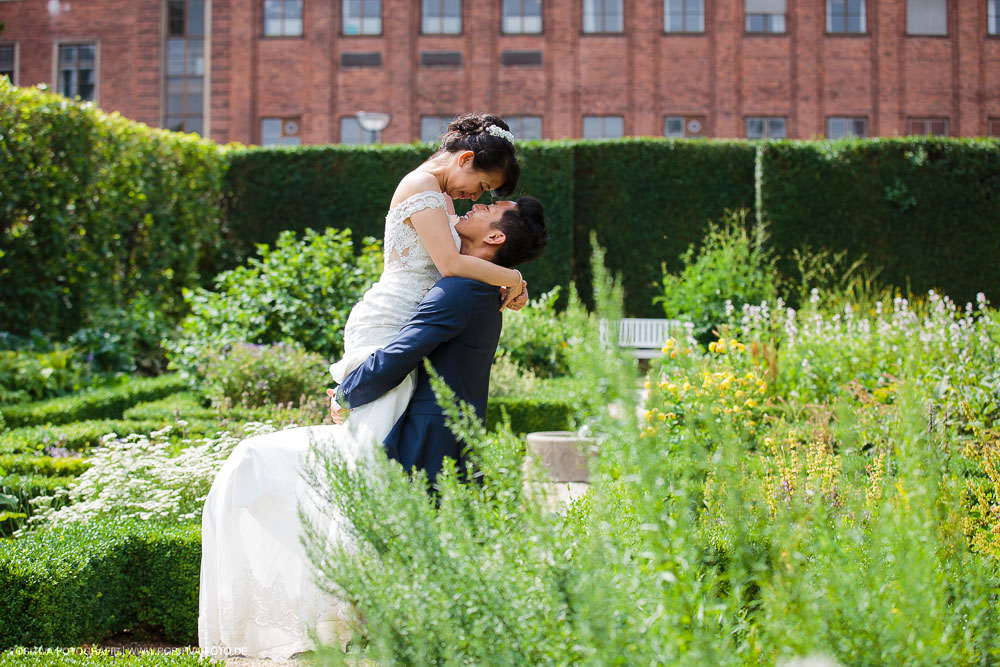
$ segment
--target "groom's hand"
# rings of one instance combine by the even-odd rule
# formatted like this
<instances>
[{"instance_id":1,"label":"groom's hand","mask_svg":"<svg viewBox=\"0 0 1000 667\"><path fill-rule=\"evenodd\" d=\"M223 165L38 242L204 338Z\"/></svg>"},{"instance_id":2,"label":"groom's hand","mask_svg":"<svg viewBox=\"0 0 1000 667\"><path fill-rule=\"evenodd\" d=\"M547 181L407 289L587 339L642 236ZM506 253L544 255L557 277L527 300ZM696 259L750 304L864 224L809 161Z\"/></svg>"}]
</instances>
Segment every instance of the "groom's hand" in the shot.
<instances>
[{"instance_id":1,"label":"groom's hand","mask_svg":"<svg viewBox=\"0 0 1000 667\"><path fill-rule=\"evenodd\" d=\"M526 281L522 281L522 291L511 301L503 305L505 308L516 311L521 310L526 304L528 300L528 290L526 285ZM502 297L506 302L506 294L507 288L501 287Z\"/></svg>"},{"instance_id":2,"label":"groom's hand","mask_svg":"<svg viewBox=\"0 0 1000 667\"><path fill-rule=\"evenodd\" d=\"M332 389L327 389L326 392L330 400L330 411L333 422L339 425L343 424L350 410L340 406L336 399L336 390Z\"/></svg>"}]
</instances>

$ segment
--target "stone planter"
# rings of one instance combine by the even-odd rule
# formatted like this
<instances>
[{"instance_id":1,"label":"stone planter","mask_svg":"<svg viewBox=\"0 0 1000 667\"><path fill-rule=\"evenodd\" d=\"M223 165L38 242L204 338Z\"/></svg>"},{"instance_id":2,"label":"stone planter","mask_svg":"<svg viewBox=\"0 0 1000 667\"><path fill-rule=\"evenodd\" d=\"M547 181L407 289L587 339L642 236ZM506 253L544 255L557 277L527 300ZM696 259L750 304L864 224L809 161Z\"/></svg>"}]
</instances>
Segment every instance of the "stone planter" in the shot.
<instances>
[{"instance_id":1,"label":"stone planter","mask_svg":"<svg viewBox=\"0 0 1000 667\"><path fill-rule=\"evenodd\" d=\"M596 441L592 438L583 438L570 431L531 432L527 437L525 467L526 471L537 460L550 482L589 482L589 475L586 452L593 456L598 452Z\"/></svg>"}]
</instances>

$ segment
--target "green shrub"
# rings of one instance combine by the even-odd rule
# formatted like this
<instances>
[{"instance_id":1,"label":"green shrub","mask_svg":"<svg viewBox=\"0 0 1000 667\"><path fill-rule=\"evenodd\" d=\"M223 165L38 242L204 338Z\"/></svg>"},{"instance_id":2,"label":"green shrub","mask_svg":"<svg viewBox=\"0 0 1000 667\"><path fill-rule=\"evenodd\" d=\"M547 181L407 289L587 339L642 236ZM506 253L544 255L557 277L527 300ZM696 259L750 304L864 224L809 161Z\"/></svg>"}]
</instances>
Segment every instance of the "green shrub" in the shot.
<instances>
[{"instance_id":1,"label":"green shrub","mask_svg":"<svg viewBox=\"0 0 1000 667\"><path fill-rule=\"evenodd\" d=\"M201 657L196 649L176 649L167 653L145 649L138 654L96 648L92 650L74 649L31 649L19 647L6 652L0 652L0 667L210 667L217 664L207 657Z\"/></svg>"},{"instance_id":2,"label":"green shrub","mask_svg":"<svg viewBox=\"0 0 1000 667\"><path fill-rule=\"evenodd\" d=\"M71 486L76 478L64 476L54 477L35 474L10 474L0 477L0 496L6 496L16 499L17 504L7 510L11 513L5 516L0 513L0 536L10 536L28 520L33 514L32 499L43 496L50 496ZM62 507L62 501L56 505Z\"/></svg>"},{"instance_id":3,"label":"green shrub","mask_svg":"<svg viewBox=\"0 0 1000 667\"><path fill-rule=\"evenodd\" d=\"M36 426L16 428L0 434L0 453L21 454L41 453L49 448L58 448L70 451L80 452L88 450L101 444L103 436L110 433L125 434L136 432L147 433L167 425L164 421L100 420L89 420L60 425Z\"/></svg>"},{"instance_id":4,"label":"green shrub","mask_svg":"<svg viewBox=\"0 0 1000 667\"><path fill-rule=\"evenodd\" d=\"M139 623L161 632L166 639L192 645L197 639L198 589L201 553L199 524L191 523L181 525L119 520L31 531L19 539L7 540L0 554L0 606L5 612L0 618L0 650L20 646L77 646L83 642L95 641Z\"/></svg>"},{"instance_id":5,"label":"green shrub","mask_svg":"<svg viewBox=\"0 0 1000 667\"><path fill-rule=\"evenodd\" d=\"M500 353L525 371L545 378L564 375L568 372L567 354L574 337L569 317L559 312L556 307L561 292L561 288L557 287L549 292L532 297L521 311L505 315L499 346ZM572 290L569 299L569 309L578 308L580 303Z\"/></svg>"},{"instance_id":6,"label":"green shrub","mask_svg":"<svg viewBox=\"0 0 1000 667\"><path fill-rule=\"evenodd\" d=\"M741 309L744 304L775 303L777 296L777 279L773 254L767 246L767 235L763 225L756 225L752 231L747 230L745 212L728 215L719 225L711 224L702 246L696 251L694 244L681 256L682 270L677 274L665 273L662 280L662 294L653 301L662 305L666 318L687 320L693 324L693 335L704 344L713 337L712 332L728 320L730 313L726 309Z\"/></svg>"},{"instance_id":7,"label":"green shrub","mask_svg":"<svg viewBox=\"0 0 1000 667\"><path fill-rule=\"evenodd\" d=\"M6 81L0 82L0 126L5 129L0 148L0 255L0 330L26 335L35 329L57 341L75 334L95 355L95 363L132 367L135 355L145 364L155 366L160 335L186 312L180 288L200 284L202 271L210 270L220 237L222 178L226 168L226 152L210 140L156 129L35 88L16 88Z\"/></svg>"},{"instance_id":8,"label":"green shrub","mask_svg":"<svg viewBox=\"0 0 1000 667\"><path fill-rule=\"evenodd\" d=\"M0 476L7 474L17 474L40 475L52 477L73 477L79 475L91 465L83 458L77 456L67 455L69 453L61 450L60 455L41 456L26 454L0 454Z\"/></svg>"},{"instance_id":9,"label":"green shrub","mask_svg":"<svg viewBox=\"0 0 1000 667\"><path fill-rule=\"evenodd\" d=\"M69 396L30 403L0 407L8 427L16 427L46 424L63 424L80 420L119 419L126 409L140 402L164 397L185 390L188 385L177 373L151 378L129 379L127 383L118 386L85 390Z\"/></svg>"},{"instance_id":10,"label":"green shrub","mask_svg":"<svg viewBox=\"0 0 1000 667\"><path fill-rule=\"evenodd\" d=\"M260 344L288 342L331 358L339 357L343 348L343 330L350 310L377 277L381 268L381 252L378 244L369 238L365 240L359 256L355 256L350 232L328 229L322 235L308 229L300 240L291 232L281 233L274 248L259 246L259 258L250 259L247 265L220 274L216 279L214 292L201 289L184 292L192 311L183 321L179 338L168 345L171 365L193 375L199 375L198 367L229 345L238 342Z\"/></svg>"},{"instance_id":11,"label":"green shrub","mask_svg":"<svg viewBox=\"0 0 1000 667\"><path fill-rule=\"evenodd\" d=\"M278 403L294 403L304 396L321 396L329 384L328 368L330 362L317 354L306 352L294 344L280 343L269 345L235 343L205 357L199 369L207 395L215 405L222 405L227 398L232 403L250 407L255 407Z\"/></svg>"},{"instance_id":12,"label":"green shrub","mask_svg":"<svg viewBox=\"0 0 1000 667\"><path fill-rule=\"evenodd\" d=\"M90 367L82 362L75 349L57 344L48 350L23 349L19 350L0 350L0 403L13 403L50 398L78 390L90 383Z\"/></svg>"},{"instance_id":13,"label":"green shrub","mask_svg":"<svg viewBox=\"0 0 1000 667\"><path fill-rule=\"evenodd\" d=\"M511 431L520 434L542 431L568 430L572 428L576 407L573 403L551 399L541 400L530 397L499 397L490 399L486 417L486 428L491 431L497 430L504 421L505 416L509 418Z\"/></svg>"},{"instance_id":14,"label":"green shrub","mask_svg":"<svg viewBox=\"0 0 1000 667\"><path fill-rule=\"evenodd\" d=\"M219 414L217 410L205 406L201 394L194 392L180 392L158 400L139 403L125 410L122 419L140 421L160 421L165 424L180 418L189 420L194 419L208 420L218 418Z\"/></svg>"}]
</instances>

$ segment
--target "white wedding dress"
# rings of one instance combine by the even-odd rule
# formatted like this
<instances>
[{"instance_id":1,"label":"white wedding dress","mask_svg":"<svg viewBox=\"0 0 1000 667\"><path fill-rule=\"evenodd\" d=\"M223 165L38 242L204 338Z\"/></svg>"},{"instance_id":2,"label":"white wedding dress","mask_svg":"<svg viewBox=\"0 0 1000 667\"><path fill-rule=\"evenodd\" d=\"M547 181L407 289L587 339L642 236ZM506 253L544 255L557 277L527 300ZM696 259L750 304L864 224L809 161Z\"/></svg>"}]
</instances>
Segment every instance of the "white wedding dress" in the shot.
<instances>
[{"instance_id":1,"label":"white wedding dress","mask_svg":"<svg viewBox=\"0 0 1000 667\"><path fill-rule=\"evenodd\" d=\"M203 509L198 631L201 654L216 658L237 655L284 660L296 653L315 649L313 634L325 643L349 639L351 616L348 604L321 590L315 582L315 570L306 555L298 512L300 503L315 526L329 525L329 540L342 539L342 520L321 512L300 472L312 442L319 447L334 447L349 464L360 464L382 442L407 406L414 390L415 371L394 389L373 402L353 410L345 424L294 428L249 438L239 443L216 476ZM338 384L375 350L389 343L413 313L426 292L441 276L408 219L414 212L429 208L448 208L444 194L430 191L416 194L391 209L386 217L383 274L352 310L345 328L345 356L329 369ZM461 245L453 223L451 230L457 246Z\"/></svg>"}]
</instances>

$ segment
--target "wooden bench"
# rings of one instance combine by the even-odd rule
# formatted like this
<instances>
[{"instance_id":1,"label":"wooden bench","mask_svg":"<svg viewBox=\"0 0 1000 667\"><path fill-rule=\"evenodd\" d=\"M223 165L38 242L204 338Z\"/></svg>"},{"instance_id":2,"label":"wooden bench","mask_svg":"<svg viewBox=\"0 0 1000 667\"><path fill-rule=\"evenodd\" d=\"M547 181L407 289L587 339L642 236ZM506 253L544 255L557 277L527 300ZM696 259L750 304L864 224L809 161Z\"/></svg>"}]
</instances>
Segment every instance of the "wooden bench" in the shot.
<instances>
[{"instance_id":1,"label":"wooden bench","mask_svg":"<svg viewBox=\"0 0 1000 667\"><path fill-rule=\"evenodd\" d=\"M617 341L619 347L629 350L634 358L647 360L663 356L662 348L666 340L672 336L678 338L685 335L683 322L676 320L649 318L624 318L617 321L618 336ZM610 343L608 320L601 320L600 329L602 340L606 343Z\"/></svg>"}]
</instances>

